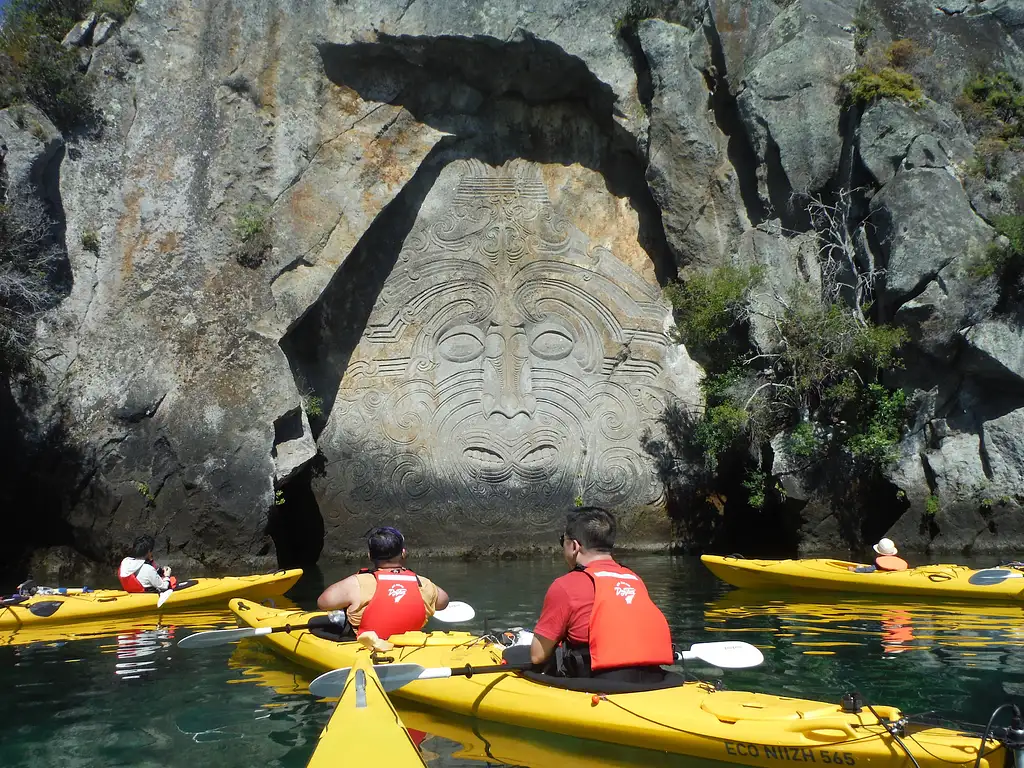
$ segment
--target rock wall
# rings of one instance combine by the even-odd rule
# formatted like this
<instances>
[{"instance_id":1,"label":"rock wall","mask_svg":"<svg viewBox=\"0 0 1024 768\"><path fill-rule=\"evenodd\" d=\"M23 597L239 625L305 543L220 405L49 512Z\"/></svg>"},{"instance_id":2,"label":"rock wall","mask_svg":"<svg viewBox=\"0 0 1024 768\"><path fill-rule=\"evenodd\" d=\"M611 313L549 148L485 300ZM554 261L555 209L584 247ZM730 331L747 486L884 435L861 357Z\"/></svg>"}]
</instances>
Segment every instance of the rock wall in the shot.
<instances>
[{"instance_id":1,"label":"rock wall","mask_svg":"<svg viewBox=\"0 0 1024 768\"><path fill-rule=\"evenodd\" d=\"M72 281L69 295L38 327L39 371L33 400L14 393L12 430L28 437L11 487L39 489L41 475L62 478L45 507L58 525L31 532L29 545L66 544L96 560L111 560L139 530L158 533L161 552L185 563L245 567L281 560L300 562L359 548L362 530L386 516L431 549L514 548L548 541L564 506L578 496L622 510L634 545L664 545L674 533L662 475L642 447L667 403L699 404L699 369L669 335L670 314L658 288L677 275L726 263L765 265L774 285L817 284L818 240L804 209L807 198L854 186L869 189L859 256L886 268L879 294L881 318L904 324L915 341L899 381L921 404L898 466L861 497L872 510L850 516L830 480L812 480L778 456L774 475L794 489L787 503L799 547L850 546L891 529L915 549L998 546L1024 534L1013 518L1024 489L1015 421L1023 406L1020 324L1010 318L976 324L938 348L921 329L929 319L948 312L968 254L992 241L999 180L979 185L963 173L974 139L949 107L972 68L989 61L1024 76L1016 2L987 0L953 13L916 0L870 3L880 40L913 37L934 52L925 106L915 110L884 99L862 111L842 109L841 78L854 67L854 0L712 0L708 3L562 0L533 6L453 0L349 0L332 4L270 0L141 0L125 24L78 40L96 82L102 125L66 142L52 173ZM271 245L260 264L239 264L237 222L257 214ZM18 125L3 123L8 169L42 155ZM936 494L944 500L939 515L925 509ZM59 433L61 452L42 438ZM81 245L95 231L99 249Z\"/></svg>"}]
</instances>

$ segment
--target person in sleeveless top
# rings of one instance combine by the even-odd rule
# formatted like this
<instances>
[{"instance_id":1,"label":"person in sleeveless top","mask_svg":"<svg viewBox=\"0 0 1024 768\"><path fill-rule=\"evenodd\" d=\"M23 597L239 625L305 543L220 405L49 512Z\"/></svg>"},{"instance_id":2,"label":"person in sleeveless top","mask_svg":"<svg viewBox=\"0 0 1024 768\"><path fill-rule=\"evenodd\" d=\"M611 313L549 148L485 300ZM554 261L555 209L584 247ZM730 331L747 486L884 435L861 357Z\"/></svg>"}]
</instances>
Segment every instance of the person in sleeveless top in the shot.
<instances>
[{"instance_id":1,"label":"person in sleeveless top","mask_svg":"<svg viewBox=\"0 0 1024 768\"><path fill-rule=\"evenodd\" d=\"M372 565L327 587L318 599L318 608L328 611L345 611L347 621L356 635L372 631L382 638L422 628L435 611L444 609L450 603L448 594L424 576L416 574L406 566L407 552L403 535L394 527L379 527L371 530L367 537L368 556Z\"/></svg>"},{"instance_id":2,"label":"person in sleeveless top","mask_svg":"<svg viewBox=\"0 0 1024 768\"><path fill-rule=\"evenodd\" d=\"M570 677L591 677L635 683L656 683L665 679L665 673L660 665L673 663L673 651L669 627L663 614L649 597L646 586L637 574L616 562L612 555L616 534L616 520L610 512L600 507L579 507L569 512L560 542L569 573L555 580L548 589L534 633L530 653L531 661L537 665L547 664L548 671Z\"/></svg>"}]
</instances>

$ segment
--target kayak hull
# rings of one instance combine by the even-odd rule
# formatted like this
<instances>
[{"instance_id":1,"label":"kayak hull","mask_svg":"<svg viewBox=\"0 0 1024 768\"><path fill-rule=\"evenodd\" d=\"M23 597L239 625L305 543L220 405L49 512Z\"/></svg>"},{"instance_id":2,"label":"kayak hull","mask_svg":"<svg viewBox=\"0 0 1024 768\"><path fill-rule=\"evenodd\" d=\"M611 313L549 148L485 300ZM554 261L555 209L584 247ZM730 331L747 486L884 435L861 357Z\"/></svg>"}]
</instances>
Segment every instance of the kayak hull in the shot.
<instances>
[{"instance_id":1,"label":"kayak hull","mask_svg":"<svg viewBox=\"0 0 1024 768\"><path fill-rule=\"evenodd\" d=\"M890 594L938 599L1024 602L1024 573L1011 569L994 569L974 570L964 566L943 564L923 566L902 571L862 573L851 572L848 568L862 564L832 559L777 560L760 560L708 555L703 555L701 561L716 577L736 587L752 589L811 589L869 594Z\"/></svg>"},{"instance_id":2,"label":"kayak hull","mask_svg":"<svg viewBox=\"0 0 1024 768\"><path fill-rule=\"evenodd\" d=\"M355 654L352 664L353 668L333 714L320 736L316 749L306 768L334 768L345 765L383 765L392 768L425 768L419 752L374 671L369 652L363 651Z\"/></svg>"},{"instance_id":3,"label":"kayak hull","mask_svg":"<svg viewBox=\"0 0 1024 768\"><path fill-rule=\"evenodd\" d=\"M718 691L703 682L663 690L600 696L543 685L511 672L436 680L415 681L393 692L393 696L474 718L611 743L752 766L778 766L780 761L802 761L844 766L904 766L908 758L867 708L856 714L846 713L836 704L750 693ZM414 663L426 667L500 664L502 647L466 633L414 632L389 638L397 647L383 655L395 663ZM290 659L320 671L353 665L359 645L327 641L302 630L264 635L260 638ZM975 761L981 738L938 728L908 725L919 768ZM302 625L317 614L274 610L242 600L231 600L230 607L242 622L256 628ZM1002 768L1004 749L990 741L992 752L981 757L981 766ZM895 708L876 706L875 711L888 720L901 716Z\"/></svg>"},{"instance_id":4,"label":"kayak hull","mask_svg":"<svg viewBox=\"0 0 1024 768\"><path fill-rule=\"evenodd\" d=\"M302 569L291 569L263 575L196 579L194 585L173 592L159 609L157 605L160 595L156 593L130 593L119 590L98 590L86 593L79 592L65 595L36 595L21 603L0 606L0 629L15 629L45 625L58 625L107 619L113 617L150 614L155 615L169 614L207 604L223 603L233 596L257 600L280 596L293 586L302 575ZM56 606L50 614L50 609L55 602Z\"/></svg>"}]
</instances>

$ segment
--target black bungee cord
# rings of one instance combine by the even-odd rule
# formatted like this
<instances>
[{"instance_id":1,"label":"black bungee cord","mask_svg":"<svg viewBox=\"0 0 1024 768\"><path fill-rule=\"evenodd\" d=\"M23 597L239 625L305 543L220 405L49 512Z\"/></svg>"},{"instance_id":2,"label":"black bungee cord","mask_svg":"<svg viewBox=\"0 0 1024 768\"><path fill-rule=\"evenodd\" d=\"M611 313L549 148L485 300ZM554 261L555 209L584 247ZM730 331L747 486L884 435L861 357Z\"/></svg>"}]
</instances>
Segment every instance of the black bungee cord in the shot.
<instances>
[{"instance_id":1,"label":"black bungee cord","mask_svg":"<svg viewBox=\"0 0 1024 768\"><path fill-rule=\"evenodd\" d=\"M980 768L980 763L984 753L985 747L995 719L1000 712L1007 708L1012 708L1014 712L1014 722L1010 723L1012 729L1016 723L1019 729L1021 714L1019 708L1011 702L1007 702L997 707L992 713L987 724L981 740L981 744L975 761L974 768ZM1003 744L1003 747L1010 748L1007 744Z\"/></svg>"}]
</instances>

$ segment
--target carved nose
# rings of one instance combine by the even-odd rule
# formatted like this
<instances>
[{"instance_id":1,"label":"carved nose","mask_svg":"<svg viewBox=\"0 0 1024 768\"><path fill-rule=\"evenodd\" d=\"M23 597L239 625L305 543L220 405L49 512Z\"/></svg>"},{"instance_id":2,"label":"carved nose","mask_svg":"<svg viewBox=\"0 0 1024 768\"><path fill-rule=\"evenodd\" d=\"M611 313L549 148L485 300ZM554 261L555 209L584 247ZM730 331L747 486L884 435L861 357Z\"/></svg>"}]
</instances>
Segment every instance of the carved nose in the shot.
<instances>
[{"instance_id":1,"label":"carved nose","mask_svg":"<svg viewBox=\"0 0 1024 768\"><path fill-rule=\"evenodd\" d=\"M531 394L519 395L512 391L505 389L497 399L492 395L484 395L483 402L487 416L498 414L510 419L519 414L523 414L531 418L536 408L536 397Z\"/></svg>"}]
</instances>

